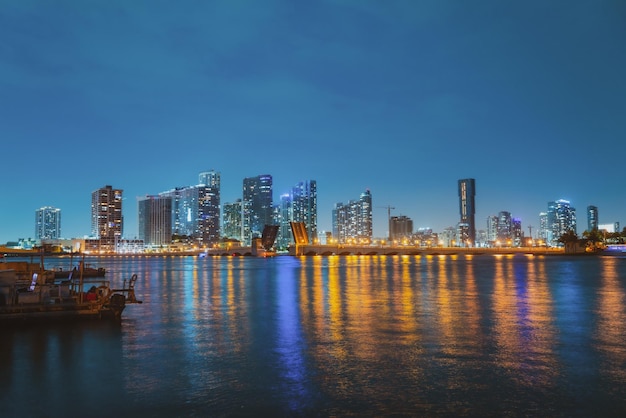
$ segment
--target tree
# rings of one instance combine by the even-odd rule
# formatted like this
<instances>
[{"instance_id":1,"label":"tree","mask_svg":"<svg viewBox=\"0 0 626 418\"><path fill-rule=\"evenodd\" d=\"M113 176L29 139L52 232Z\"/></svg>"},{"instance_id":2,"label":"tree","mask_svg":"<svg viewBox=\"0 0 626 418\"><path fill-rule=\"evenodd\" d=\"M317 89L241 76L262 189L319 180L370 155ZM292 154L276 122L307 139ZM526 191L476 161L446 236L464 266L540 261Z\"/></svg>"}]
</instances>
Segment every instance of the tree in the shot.
<instances>
[{"instance_id":1,"label":"tree","mask_svg":"<svg viewBox=\"0 0 626 418\"><path fill-rule=\"evenodd\" d=\"M579 238L578 237L576 233L572 230L568 230L568 231L559 237L558 242L562 243L564 244L577 242Z\"/></svg>"}]
</instances>

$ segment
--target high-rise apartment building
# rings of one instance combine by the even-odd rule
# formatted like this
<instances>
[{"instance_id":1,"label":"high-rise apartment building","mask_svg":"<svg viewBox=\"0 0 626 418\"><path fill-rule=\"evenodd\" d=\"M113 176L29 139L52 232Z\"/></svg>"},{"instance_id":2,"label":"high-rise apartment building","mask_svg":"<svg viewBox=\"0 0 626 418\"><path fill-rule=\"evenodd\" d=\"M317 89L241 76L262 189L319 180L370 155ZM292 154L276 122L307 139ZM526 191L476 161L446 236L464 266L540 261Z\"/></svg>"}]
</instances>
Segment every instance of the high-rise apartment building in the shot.
<instances>
[{"instance_id":1,"label":"high-rise apartment building","mask_svg":"<svg viewBox=\"0 0 626 418\"><path fill-rule=\"evenodd\" d=\"M373 229L372 226L372 198L370 190L367 190L360 195L359 200L351 200L348 204L336 203L332 213L333 227L333 235L339 243L345 243L351 241L358 243L368 244L372 242Z\"/></svg>"},{"instance_id":2,"label":"high-rise apartment building","mask_svg":"<svg viewBox=\"0 0 626 418\"><path fill-rule=\"evenodd\" d=\"M587 207L587 231L591 231L598 230L599 221L598 214L598 208L595 206L591 205Z\"/></svg>"},{"instance_id":3,"label":"high-rise apartment building","mask_svg":"<svg viewBox=\"0 0 626 418\"><path fill-rule=\"evenodd\" d=\"M224 238L233 239L238 241L242 241L242 200L238 198L235 202L229 203L225 203L223 206L223 217L221 234Z\"/></svg>"},{"instance_id":4,"label":"high-rise apartment building","mask_svg":"<svg viewBox=\"0 0 626 418\"><path fill-rule=\"evenodd\" d=\"M512 218L511 229L512 245L516 247L523 245L523 241L524 235L522 227L522 222L520 218Z\"/></svg>"},{"instance_id":5,"label":"high-rise apartment building","mask_svg":"<svg viewBox=\"0 0 626 418\"><path fill-rule=\"evenodd\" d=\"M489 216L487 219L487 230L486 235L487 242L491 245L495 244L498 239L498 216Z\"/></svg>"},{"instance_id":6,"label":"high-rise apartment building","mask_svg":"<svg viewBox=\"0 0 626 418\"><path fill-rule=\"evenodd\" d=\"M57 239L61 238L61 210L53 207L42 207L35 212L35 239Z\"/></svg>"},{"instance_id":7,"label":"high-rise apartment building","mask_svg":"<svg viewBox=\"0 0 626 418\"><path fill-rule=\"evenodd\" d=\"M317 218L317 188L315 180L301 181L292 188L291 207L292 222L303 222L306 227L309 240L309 242L314 243L318 241Z\"/></svg>"},{"instance_id":8,"label":"high-rise apartment building","mask_svg":"<svg viewBox=\"0 0 626 418\"><path fill-rule=\"evenodd\" d=\"M564 234L570 231L577 233L576 228L576 212L575 208L571 207L570 202L562 199L560 200L548 202L547 221L548 231L547 242L554 246L559 245L558 240Z\"/></svg>"},{"instance_id":9,"label":"high-rise apartment building","mask_svg":"<svg viewBox=\"0 0 626 418\"><path fill-rule=\"evenodd\" d=\"M497 234L497 239L501 245L512 245L512 222L511 213L507 211L502 211L498 213Z\"/></svg>"},{"instance_id":10,"label":"high-rise apartment building","mask_svg":"<svg viewBox=\"0 0 626 418\"><path fill-rule=\"evenodd\" d=\"M243 181L242 220L243 226L242 241L243 245L251 245L252 238L257 237L261 237L264 227L272 224L273 202L272 175L265 174L254 177L245 178Z\"/></svg>"},{"instance_id":11,"label":"high-rise apartment building","mask_svg":"<svg viewBox=\"0 0 626 418\"><path fill-rule=\"evenodd\" d=\"M171 225L172 217L172 198L169 196L147 196L138 200L138 217L139 239L143 241L145 245L154 246L166 246L172 243L172 229Z\"/></svg>"},{"instance_id":12,"label":"high-rise apartment building","mask_svg":"<svg viewBox=\"0 0 626 418\"><path fill-rule=\"evenodd\" d=\"M275 206L274 213L274 224L279 226L275 247L279 250L287 250L289 246L293 241L293 236L290 223L292 218L292 201L291 194L284 194L280 196L279 203Z\"/></svg>"},{"instance_id":13,"label":"high-rise apartment building","mask_svg":"<svg viewBox=\"0 0 626 418\"><path fill-rule=\"evenodd\" d=\"M123 190L119 189L113 189L111 185L107 185L92 192L91 213L91 235L96 238L101 239L117 240L121 238L123 234L122 197Z\"/></svg>"},{"instance_id":14,"label":"high-rise apartment building","mask_svg":"<svg viewBox=\"0 0 626 418\"><path fill-rule=\"evenodd\" d=\"M542 244L546 244L549 242L548 237L551 235L549 231L548 222L548 216L547 212L540 212L539 215L539 226L538 239L544 243Z\"/></svg>"},{"instance_id":15,"label":"high-rise apartment building","mask_svg":"<svg viewBox=\"0 0 626 418\"><path fill-rule=\"evenodd\" d=\"M458 190L460 214L459 233L459 240L468 246L474 246L476 239L475 216L475 180L471 178L467 179L462 179L458 181Z\"/></svg>"},{"instance_id":16,"label":"high-rise apartment building","mask_svg":"<svg viewBox=\"0 0 626 418\"><path fill-rule=\"evenodd\" d=\"M209 184L200 184L195 186L176 188L169 191L160 193L159 196L167 196L171 198L171 222L172 234L191 237L197 241L205 245L219 242L220 236L220 202L219 173L216 182L209 182Z\"/></svg>"},{"instance_id":17,"label":"high-rise apartment building","mask_svg":"<svg viewBox=\"0 0 626 418\"><path fill-rule=\"evenodd\" d=\"M199 173L199 185L207 186L215 189L220 190L221 188L221 177L220 173L213 170L208 171Z\"/></svg>"},{"instance_id":18,"label":"high-rise apartment building","mask_svg":"<svg viewBox=\"0 0 626 418\"><path fill-rule=\"evenodd\" d=\"M390 219L390 236L392 241L399 243L406 239L411 239L413 232L413 220L406 216L402 215L400 216L392 216Z\"/></svg>"}]
</instances>

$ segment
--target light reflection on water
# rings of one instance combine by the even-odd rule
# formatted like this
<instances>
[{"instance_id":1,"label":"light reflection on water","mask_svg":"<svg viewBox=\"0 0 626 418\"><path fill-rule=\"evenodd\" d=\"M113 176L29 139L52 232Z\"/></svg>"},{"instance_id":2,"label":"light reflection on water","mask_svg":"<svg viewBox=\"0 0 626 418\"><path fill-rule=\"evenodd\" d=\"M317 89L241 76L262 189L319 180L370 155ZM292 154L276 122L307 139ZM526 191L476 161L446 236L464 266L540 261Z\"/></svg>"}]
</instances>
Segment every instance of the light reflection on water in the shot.
<instances>
[{"instance_id":1,"label":"light reflection on water","mask_svg":"<svg viewBox=\"0 0 626 418\"><path fill-rule=\"evenodd\" d=\"M626 259L615 257L543 257L519 256L345 256L261 259L234 257L206 258L114 258L89 261L106 269L114 282L138 273L137 291L144 304L127 307L121 324L86 324L4 329L0 346L0 400L5 407L2 416L66 416L66 404L91 416L248 416L271 415L330 416L358 415L497 416L618 416L626 405Z\"/></svg>"}]
</instances>

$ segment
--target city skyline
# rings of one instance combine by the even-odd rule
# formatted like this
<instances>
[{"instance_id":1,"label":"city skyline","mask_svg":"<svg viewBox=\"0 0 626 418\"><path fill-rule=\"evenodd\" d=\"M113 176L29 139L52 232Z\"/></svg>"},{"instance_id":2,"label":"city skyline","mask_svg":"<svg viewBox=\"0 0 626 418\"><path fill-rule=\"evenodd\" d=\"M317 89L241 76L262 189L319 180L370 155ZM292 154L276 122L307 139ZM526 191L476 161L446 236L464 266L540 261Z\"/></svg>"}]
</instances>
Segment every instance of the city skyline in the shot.
<instances>
[{"instance_id":1,"label":"city skyline","mask_svg":"<svg viewBox=\"0 0 626 418\"><path fill-rule=\"evenodd\" d=\"M114 188L110 184L99 188L91 192L91 196L92 204L90 209L92 234L86 233L77 235L67 236L61 233L60 238L70 239L73 238L97 237L99 235L93 233L93 229L99 222L97 219L97 211L93 212L100 204L98 199L103 192L106 197L114 192L118 195L123 194L123 188ZM147 195L141 196L136 199L135 215L137 219L137 231L127 231L127 225L122 220L122 238L129 239L142 239L142 228L140 212L144 211L142 204L160 197L171 196L173 190L160 192L156 195ZM589 207L594 207L594 212L593 218L596 225L602 225L615 224L622 225L619 220L599 222L598 209L596 206L590 205L578 211L579 215L576 215L575 223L578 235L582 235L583 231L588 230ZM563 202L569 207L571 202L564 199L555 199L546 203L546 208L537 214L538 220L536 224L522 224L521 234L528 237L525 231L530 229L533 230L532 238L539 238L541 226L544 221L540 219L550 212L551 205ZM479 231L489 234L491 218L500 216L506 212L511 219L514 219L518 222L522 222L522 220L509 211L501 211L486 216L483 223L480 219L473 221L475 228L474 235ZM471 184L471 207L475 206L474 198L474 194L476 190L475 179L459 179L457 182L457 210L464 211L465 203L465 198L461 191L461 184ZM413 232L415 233L420 229L432 229L432 232L439 234L443 233L445 229L453 228L463 230L461 226L465 221L462 214L456 214L461 217L455 221L451 221L448 225L439 230L426 226L415 225ZM36 210L36 218L33 225L35 229L39 229L39 213L45 210L52 210L58 213L59 221L62 213L61 208L57 208L46 206ZM271 179L268 186L272 192L272 206L280 208L282 200L285 194L276 195L275 191L271 189ZM389 219L385 219L385 234L381 235L372 234L373 239L386 239L389 235ZM412 225L414 221L410 216L404 215L395 215L391 216L391 211L395 207L386 207L387 215L393 218L397 217L409 219ZM246 185L252 180L262 179L267 177L272 178L270 174L258 175L260 176L242 179ZM241 204L242 198L245 193L242 190L242 197L238 197L232 201L228 202L223 202L222 205L230 206L234 204ZM219 190L220 174L218 171L205 171L198 173L205 176L209 173L216 176ZM333 220L328 229L317 227L318 234L323 234L333 232ZM219 231L225 227L224 222L224 218L226 211L224 207L221 208ZM315 179L305 182L300 182L292 187L291 193L295 193L296 189L304 184L309 182L316 183ZM371 191L368 189L361 194L362 197L367 194L370 210L372 200ZM190 184L185 186L180 187L180 190L194 190L198 185L194 184ZM126 219L128 210L122 206L121 210L120 219ZM343 202L336 202L334 207L331 210L331 219L334 217L333 213L337 208L337 204L343 204ZM18 239L31 239L34 237L28 236L22 236ZM355 203L354 199L345 199L350 204ZM127 199L118 197L115 199L119 202ZM223 230L220 234L224 239L225 237ZM571 205L573 210L577 210L575 205ZM372 224L372 231L377 229ZM256 229L263 228L259 224ZM260 235L258 230L255 235ZM333 239L337 238L333 233ZM18 241L16 239L8 241ZM200 185L204 184L201 180ZM317 216L320 217L318 212Z\"/></svg>"},{"instance_id":2,"label":"city skyline","mask_svg":"<svg viewBox=\"0 0 626 418\"><path fill-rule=\"evenodd\" d=\"M55 4L34 0L6 2L0 12L0 35L4 40L0 65L0 136L2 140L3 199L0 208L0 243L35 236L33 217L37 209L48 206L62 210L61 236L82 236L89 233L90 194L107 183L124 190L125 234L137 235L137 200L142 197L193 183L199 172L212 168L221 173L222 202L234 202L241 197L241 179L269 172L274 177L274 201L302 180L316 179L318 194L318 230L330 232L332 207L371 190L374 237L387 235L387 206L395 207L390 215L411 217L416 228L429 227L438 232L459 222L457 180L476 178L476 228L485 229L488 217L505 211L536 229L549 201L569 200L579 213L578 233L586 228L581 215L589 205L598 207L599 224L625 223L626 197L621 191L625 179L619 158L626 153L626 50L625 3L612 1L499 2L331 1L301 4L280 0L248 5L224 1L192 5L114 1L89 3L67 0Z\"/></svg>"}]
</instances>

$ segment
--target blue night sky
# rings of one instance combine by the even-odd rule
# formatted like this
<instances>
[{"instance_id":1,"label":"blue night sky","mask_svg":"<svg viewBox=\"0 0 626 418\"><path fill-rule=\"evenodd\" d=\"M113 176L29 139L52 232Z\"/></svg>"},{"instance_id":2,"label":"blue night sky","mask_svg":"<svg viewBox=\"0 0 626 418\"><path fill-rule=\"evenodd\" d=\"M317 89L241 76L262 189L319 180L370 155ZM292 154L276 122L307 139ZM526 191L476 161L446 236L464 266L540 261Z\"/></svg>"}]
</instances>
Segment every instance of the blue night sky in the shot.
<instances>
[{"instance_id":1,"label":"blue night sky","mask_svg":"<svg viewBox=\"0 0 626 418\"><path fill-rule=\"evenodd\" d=\"M240 198L243 178L264 174L273 175L275 200L299 181L314 179L318 185L319 230L330 230L333 204L356 199L368 188L373 196L375 237L387 234L387 204L395 207L391 214L412 217L415 228L430 227L438 232L459 222L457 179L476 178L476 227L485 229L487 216L505 210L536 229L549 200L566 199L578 210L578 234L586 229L586 206L598 205L600 223L626 222L626 1L578 1L266 0L179 1L79 0L58 1L0 0L0 118L1 169L0 243L34 236L35 210L50 205L62 210L62 236L70 238L90 234L90 192L107 184L124 190L125 238L137 236L137 197L196 184L199 172L214 169L222 174L222 203Z\"/></svg>"}]
</instances>

